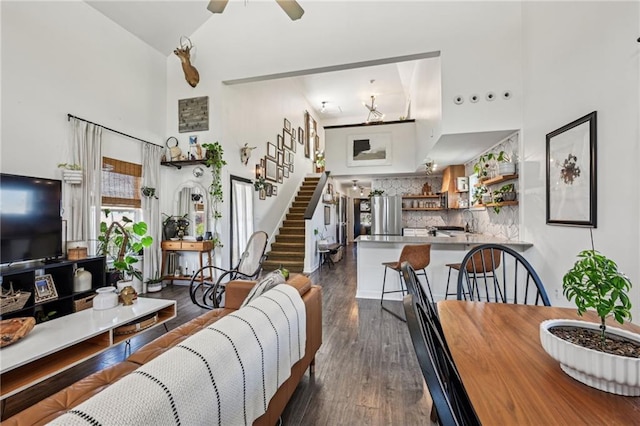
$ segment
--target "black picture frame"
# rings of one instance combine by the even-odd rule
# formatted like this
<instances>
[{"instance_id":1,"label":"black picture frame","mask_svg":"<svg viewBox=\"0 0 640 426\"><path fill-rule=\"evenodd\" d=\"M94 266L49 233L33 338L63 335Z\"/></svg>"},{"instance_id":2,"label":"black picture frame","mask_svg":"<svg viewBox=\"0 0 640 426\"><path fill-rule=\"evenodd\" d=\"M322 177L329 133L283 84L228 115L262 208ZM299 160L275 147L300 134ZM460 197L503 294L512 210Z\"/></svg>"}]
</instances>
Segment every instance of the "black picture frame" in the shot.
<instances>
[{"instance_id":1,"label":"black picture frame","mask_svg":"<svg viewBox=\"0 0 640 426\"><path fill-rule=\"evenodd\" d=\"M324 225L330 225L331 223L331 211L330 206L324 206Z\"/></svg>"},{"instance_id":2,"label":"black picture frame","mask_svg":"<svg viewBox=\"0 0 640 426\"><path fill-rule=\"evenodd\" d=\"M594 111L546 135L546 224L551 225L559 225L597 228L597 111Z\"/></svg>"}]
</instances>

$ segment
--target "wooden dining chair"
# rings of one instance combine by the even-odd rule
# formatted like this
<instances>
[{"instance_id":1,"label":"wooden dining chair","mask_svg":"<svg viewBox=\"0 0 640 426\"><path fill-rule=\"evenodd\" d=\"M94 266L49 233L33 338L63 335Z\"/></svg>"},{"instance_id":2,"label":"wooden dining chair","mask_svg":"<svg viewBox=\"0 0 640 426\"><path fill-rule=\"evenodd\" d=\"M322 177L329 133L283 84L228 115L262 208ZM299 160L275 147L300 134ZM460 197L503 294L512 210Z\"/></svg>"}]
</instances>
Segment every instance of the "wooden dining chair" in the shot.
<instances>
[{"instance_id":1,"label":"wooden dining chair","mask_svg":"<svg viewBox=\"0 0 640 426\"><path fill-rule=\"evenodd\" d=\"M442 335L425 308L414 295L408 294L403 300L406 319L413 346L426 384L433 403L432 407L431 420L443 426L475 426L480 424L447 348Z\"/></svg>"},{"instance_id":2,"label":"wooden dining chair","mask_svg":"<svg viewBox=\"0 0 640 426\"><path fill-rule=\"evenodd\" d=\"M511 248L503 245L493 244L484 244L473 248L465 256L460 265L457 286L457 300L466 300L505 303L543 305L550 306L550 302L543 284L534 269L524 257Z\"/></svg>"}]
</instances>

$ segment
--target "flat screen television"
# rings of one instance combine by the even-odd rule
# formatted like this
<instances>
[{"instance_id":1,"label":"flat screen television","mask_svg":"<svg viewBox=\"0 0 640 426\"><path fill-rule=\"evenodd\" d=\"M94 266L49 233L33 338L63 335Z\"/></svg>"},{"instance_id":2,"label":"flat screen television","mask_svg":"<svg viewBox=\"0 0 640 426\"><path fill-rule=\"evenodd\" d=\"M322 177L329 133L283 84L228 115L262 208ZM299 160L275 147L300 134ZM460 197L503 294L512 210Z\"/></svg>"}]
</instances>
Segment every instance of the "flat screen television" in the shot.
<instances>
[{"instance_id":1,"label":"flat screen television","mask_svg":"<svg viewBox=\"0 0 640 426\"><path fill-rule=\"evenodd\" d=\"M61 207L62 185L60 180L6 174L1 173L0 181L0 263L5 264L10 262L56 258L62 256L62 228Z\"/></svg>"}]
</instances>

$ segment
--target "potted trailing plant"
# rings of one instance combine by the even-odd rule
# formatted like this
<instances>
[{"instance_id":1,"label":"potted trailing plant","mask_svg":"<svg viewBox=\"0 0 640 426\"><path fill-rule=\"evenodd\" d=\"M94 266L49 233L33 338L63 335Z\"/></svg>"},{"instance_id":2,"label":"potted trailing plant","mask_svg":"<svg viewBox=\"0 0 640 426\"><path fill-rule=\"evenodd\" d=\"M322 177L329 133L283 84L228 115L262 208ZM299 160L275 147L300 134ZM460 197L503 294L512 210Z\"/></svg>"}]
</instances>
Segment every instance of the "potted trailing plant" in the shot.
<instances>
[{"instance_id":1,"label":"potted trailing plant","mask_svg":"<svg viewBox=\"0 0 640 426\"><path fill-rule=\"evenodd\" d=\"M592 249L581 251L575 264L563 277L563 293L568 300L573 300L581 317L589 308L594 309L599 319L599 324L573 320L547 320L540 324L540 336L543 347L553 358L560 362L563 371L577 380L595 388L612 393L630 396L640 396L640 335L624 330L607 326L606 319L611 316L621 325L626 320L631 320L631 305L628 293L631 288L631 282L617 267L616 263L594 249L592 240Z\"/></svg>"},{"instance_id":2,"label":"potted trailing plant","mask_svg":"<svg viewBox=\"0 0 640 426\"><path fill-rule=\"evenodd\" d=\"M504 151L500 151L496 158L497 163L498 161L498 174L502 176L513 175L516 173L516 155L514 151L512 154L508 154Z\"/></svg>"},{"instance_id":3,"label":"potted trailing plant","mask_svg":"<svg viewBox=\"0 0 640 426\"><path fill-rule=\"evenodd\" d=\"M80 165L73 163L60 163L56 166L62 170L63 174L63 180L68 183L72 185L78 185L82 183L83 178L82 169Z\"/></svg>"},{"instance_id":4,"label":"potted trailing plant","mask_svg":"<svg viewBox=\"0 0 640 426\"><path fill-rule=\"evenodd\" d=\"M214 251L216 247L223 247L217 231L217 223L222 216L220 204L223 202L223 193L221 172L223 167L227 164L223 158L224 150L218 141L214 143L203 144L202 147L206 148L206 166L211 169L212 175L212 181L209 189L213 210L213 227L214 235L212 239Z\"/></svg>"},{"instance_id":5,"label":"potted trailing plant","mask_svg":"<svg viewBox=\"0 0 640 426\"><path fill-rule=\"evenodd\" d=\"M501 209L500 203L507 201L514 201L516 198L515 185L512 183L506 184L497 190L493 192L493 202L499 204L494 206L493 205L493 209L496 214L499 214Z\"/></svg>"},{"instance_id":6,"label":"potted trailing plant","mask_svg":"<svg viewBox=\"0 0 640 426\"><path fill-rule=\"evenodd\" d=\"M475 188L475 192L473 194L473 204L483 204L483 197L487 194L488 190L486 186L482 185Z\"/></svg>"},{"instance_id":7,"label":"potted trailing plant","mask_svg":"<svg viewBox=\"0 0 640 426\"><path fill-rule=\"evenodd\" d=\"M478 176L478 180L481 182L490 178L491 164L492 160L496 159L496 154L489 152L491 153L486 153L480 156L476 162L473 167L474 173Z\"/></svg>"},{"instance_id":8,"label":"potted trailing plant","mask_svg":"<svg viewBox=\"0 0 640 426\"><path fill-rule=\"evenodd\" d=\"M118 271L121 280L131 280L131 284L138 293L142 293L142 273L135 266L138 261L137 255L143 248L150 247L153 242L153 238L147 234L147 224L143 221L135 222L125 216L121 218L122 223L113 220L109 226L106 221L102 221L100 225L100 234L98 238L99 243L98 252L104 255L113 262L113 268ZM113 213L108 209L103 210L105 217L109 217Z\"/></svg>"},{"instance_id":9,"label":"potted trailing plant","mask_svg":"<svg viewBox=\"0 0 640 426\"><path fill-rule=\"evenodd\" d=\"M157 274L152 278L148 278L145 282L147 286L147 292L157 292L162 290L162 285L163 279L161 275Z\"/></svg>"}]
</instances>

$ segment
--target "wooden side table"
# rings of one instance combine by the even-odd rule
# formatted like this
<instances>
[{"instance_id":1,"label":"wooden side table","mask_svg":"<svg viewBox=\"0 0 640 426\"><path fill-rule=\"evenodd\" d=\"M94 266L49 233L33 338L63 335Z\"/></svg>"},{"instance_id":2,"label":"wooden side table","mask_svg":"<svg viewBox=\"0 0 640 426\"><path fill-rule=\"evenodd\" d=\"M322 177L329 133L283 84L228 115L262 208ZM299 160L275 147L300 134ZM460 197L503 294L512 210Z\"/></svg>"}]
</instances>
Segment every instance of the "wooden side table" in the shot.
<instances>
[{"instance_id":1,"label":"wooden side table","mask_svg":"<svg viewBox=\"0 0 640 426\"><path fill-rule=\"evenodd\" d=\"M183 241L162 241L161 245L162 253L162 261L161 270L163 274L165 272L167 253L176 251L199 252L199 265L201 270L204 265L203 262L203 257L206 252L208 259L208 265L212 265L212 259L211 252L213 249L213 241ZM174 280L190 280L192 276L182 275L175 276L177 275L170 273L166 273L163 277L164 280L169 280L172 285ZM210 279L210 277L205 277L203 273L200 273L199 279L202 283L205 279Z\"/></svg>"}]
</instances>

